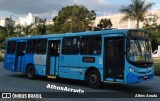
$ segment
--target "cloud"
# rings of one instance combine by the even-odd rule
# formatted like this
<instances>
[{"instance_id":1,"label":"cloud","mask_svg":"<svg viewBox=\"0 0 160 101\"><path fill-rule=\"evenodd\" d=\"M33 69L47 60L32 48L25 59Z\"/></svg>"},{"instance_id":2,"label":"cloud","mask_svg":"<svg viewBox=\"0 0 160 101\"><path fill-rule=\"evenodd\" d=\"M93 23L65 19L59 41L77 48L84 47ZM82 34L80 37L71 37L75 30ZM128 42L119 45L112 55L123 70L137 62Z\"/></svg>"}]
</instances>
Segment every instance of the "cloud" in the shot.
<instances>
[{"instance_id":1,"label":"cloud","mask_svg":"<svg viewBox=\"0 0 160 101\"><path fill-rule=\"evenodd\" d=\"M63 7L67 6L68 5L78 4L79 5L84 5L90 10L96 10L96 13L99 15L101 15L115 13L119 12L119 8L122 6L117 3L110 3L109 0L0 0L0 11L5 11L13 13L13 14L21 16L21 15L25 15L30 12L41 17L52 18L56 15L57 15L59 10Z\"/></svg>"}]
</instances>

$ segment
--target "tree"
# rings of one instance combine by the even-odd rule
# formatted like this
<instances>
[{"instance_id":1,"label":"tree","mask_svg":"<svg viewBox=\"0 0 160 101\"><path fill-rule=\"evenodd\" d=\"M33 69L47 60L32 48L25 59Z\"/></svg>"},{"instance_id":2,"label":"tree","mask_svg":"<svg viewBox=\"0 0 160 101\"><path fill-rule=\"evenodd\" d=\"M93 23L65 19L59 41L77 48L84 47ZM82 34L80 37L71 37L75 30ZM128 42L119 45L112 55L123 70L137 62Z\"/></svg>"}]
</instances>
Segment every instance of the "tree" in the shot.
<instances>
[{"instance_id":1,"label":"tree","mask_svg":"<svg viewBox=\"0 0 160 101\"><path fill-rule=\"evenodd\" d=\"M11 23L9 24L8 25L8 26L4 28L4 30L8 37L13 37L15 33L14 32L15 29L13 24Z\"/></svg>"},{"instance_id":2,"label":"tree","mask_svg":"<svg viewBox=\"0 0 160 101\"><path fill-rule=\"evenodd\" d=\"M110 29L112 27L112 23L110 19L108 19L104 18L106 19L101 19L98 25L97 26L100 30L105 29Z\"/></svg>"},{"instance_id":3,"label":"tree","mask_svg":"<svg viewBox=\"0 0 160 101\"><path fill-rule=\"evenodd\" d=\"M55 33L55 30L53 29L55 29L54 26L55 25L50 24L48 25L46 25L46 33L51 34Z\"/></svg>"},{"instance_id":4,"label":"tree","mask_svg":"<svg viewBox=\"0 0 160 101\"><path fill-rule=\"evenodd\" d=\"M157 49L157 48L160 43L160 25L157 24L157 19L159 18L155 15L147 19L145 19L143 25L144 23L143 29L149 31L150 32L150 36L152 44L152 48L153 50Z\"/></svg>"},{"instance_id":5,"label":"tree","mask_svg":"<svg viewBox=\"0 0 160 101\"><path fill-rule=\"evenodd\" d=\"M46 27L45 22L41 22L43 23L38 23L36 26L37 34L40 35L46 34Z\"/></svg>"},{"instance_id":6,"label":"tree","mask_svg":"<svg viewBox=\"0 0 160 101\"><path fill-rule=\"evenodd\" d=\"M132 0L132 3L128 6L127 7L125 6L122 7L120 11L121 12L125 14L126 14L122 19L122 21L124 21L128 20L129 17L131 20L136 20L137 24L137 28L139 28L139 22L144 20L145 15L148 10L152 8L151 7L155 4L153 3L149 3L144 0Z\"/></svg>"},{"instance_id":7,"label":"tree","mask_svg":"<svg viewBox=\"0 0 160 101\"><path fill-rule=\"evenodd\" d=\"M151 17L147 18L145 18L143 23L144 27L142 28L156 28L157 26L157 19L160 18L156 15L152 15Z\"/></svg>"},{"instance_id":8,"label":"tree","mask_svg":"<svg viewBox=\"0 0 160 101\"><path fill-rule=\"evenodd\" d=\"M23 26L22 29L22 33L27 36L31 34L33 31L33 27L32 29L33 25L34 24L30 24L30 25Z\"/></svg>"},{"instance_id":9,"label":"tree","mask_svg":"<svg viewBox=\"0 0 160 101\"><path fill-rule=\"evenodd\" d=\"M22 34L23 26L22 26L19 24L15 26L15 31L16 35L15 36L19 37L20 36L21 38Z\"/></svg>"},{"instance_id":10,"label":"tree","mask_svg":"<svg viewBox=\"0 0 160 101\"><path fill-rule=\"evenodd\" d=\"M96 14L94 10L89 11L85 6L78 5L74 5L72 6L68 6L63 8L59 11L58 16L57 16L53 18L55 31L58 33L73 32L85 31L89 29L90 28L88 27L93 25L93 22L91 21L95 20L96 16Z\"/></svg>"},{"instance_id":11,"label":"tree","mask_svg":"<svg viewBox=\"0 0 160 101\"><path fill-rule=\"evenodd\" d=\"M5 33L4 32L3 26L2 28L0 25L0 49L4 49L6 44L7 37Z\"/></svg>"}]
</instances>

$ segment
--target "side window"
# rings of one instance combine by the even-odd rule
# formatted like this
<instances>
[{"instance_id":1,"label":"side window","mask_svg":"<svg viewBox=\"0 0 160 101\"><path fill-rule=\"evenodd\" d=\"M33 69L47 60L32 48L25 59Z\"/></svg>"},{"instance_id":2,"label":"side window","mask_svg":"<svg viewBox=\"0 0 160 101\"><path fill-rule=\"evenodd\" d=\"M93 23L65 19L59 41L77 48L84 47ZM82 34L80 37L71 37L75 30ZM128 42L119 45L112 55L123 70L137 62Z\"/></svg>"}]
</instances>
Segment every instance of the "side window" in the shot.
<instances>
[{"instance_id":1,"label":"side window","mask_svg":"<svg viewBox=\"0 0 160 101\"><path fill-rule=\"evenodd\" d=\"M16 49L16 41L8 41L7 48L7 53L10 54L14 54Z\"/></svg>"},{"instance_id":2,"label":"side window","mask_svg":"<svg viewBox=\"0 0 160 101\"><path fill-rule=\"evenodd\" d=\"M36 41L38 41L34 39L32 40L28 40L27 45L26 53L33 54L35 53L36 47Z\"/></svg>"},{"instance_id":3,"label":"side window","mask_svg":"<svg viewBox=\"0 0 160 101\"><path fill-rule=\"evenodd\" d=\"M39 54L45 54L46 52L47 39L39 39L37 43L36 53Z\"/></svg>"},{"instance_id":4,"label":"side window","mask_svg":"<svg viewBox=\"0 0 160 101\"><path fill-rule=\"evenodd\" d=\"M63 39L62 52L62 54L78 54L79 52L80 38L81 37L67 37Z\"/></svg>"},{"instance_id":5,"label":"side window","mask_svg":"<svg viewBox=\"0 0 160 101\"><path fill-rule=\"evenodd\" d=\"M96 55L101 54L101 48L102 40L101 36L85 36L81 38L81 54L85 54Z\"/></svg>"}]
</instances>

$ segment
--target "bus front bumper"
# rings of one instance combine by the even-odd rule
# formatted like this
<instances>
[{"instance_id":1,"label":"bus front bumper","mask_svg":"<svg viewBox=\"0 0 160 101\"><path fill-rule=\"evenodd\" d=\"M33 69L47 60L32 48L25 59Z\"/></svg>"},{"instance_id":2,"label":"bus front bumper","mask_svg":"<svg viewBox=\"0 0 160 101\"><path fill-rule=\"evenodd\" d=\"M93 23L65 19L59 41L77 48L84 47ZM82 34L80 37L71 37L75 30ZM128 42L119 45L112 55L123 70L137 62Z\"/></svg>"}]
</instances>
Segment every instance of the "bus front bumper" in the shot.
<instances>
[{"instance_id":1,"label":"bus front bumper","mask_svg":"<svg viewBox=\"0 0 160 101\"><path fill-rule=\"evenodd\" d=\"M145 75L143 75L139 76L130 72L131 73L128 73L126 77L126 81L125 84L128 84L139 83L143 81L152 80L154 78L154 74L153 73Z\"/></svg>"}]
</instances>

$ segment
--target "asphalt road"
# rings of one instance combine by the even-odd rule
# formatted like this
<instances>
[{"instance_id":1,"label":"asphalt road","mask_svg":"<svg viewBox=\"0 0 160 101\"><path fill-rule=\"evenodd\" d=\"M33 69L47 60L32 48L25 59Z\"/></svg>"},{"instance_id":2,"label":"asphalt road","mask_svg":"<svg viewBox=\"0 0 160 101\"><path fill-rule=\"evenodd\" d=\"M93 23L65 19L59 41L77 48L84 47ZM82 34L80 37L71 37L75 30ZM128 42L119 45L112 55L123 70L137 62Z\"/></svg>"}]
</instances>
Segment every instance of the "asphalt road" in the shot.
<instances>
[{"instance_id":1,"label":"asphalt road","mask_svg":"<svg viewBox=\"0 0 160 101\"><path fill-rule=\"evenodd\" d=\"M116 93L120 93L122 92L127 94L127 92L137 92L137 94L140 92L160 92L160 76L155 76L154 80L144 82L137 84L127 85L113 84L105 83L103 87L100 89L95 89L88 87L88 86L85 82L81 81L72 80L60 79L56 80L50 79L48 79L44 77L38 77L34 80L31 80L27 79L25 75L21 73L14 73L3 69L3 63L0 63L0 92L65 92L63 91L56 90L54 89L50 89L46 88L48 84L56 85L56 86L72 88L77 89L81 89L85 91L83 92L109 92L114 94L114 92ZM142 100L142 98L55 98L49 99L51 98L47 98L43 99L0 99L0 101L2 100L7 101L5 100L15 101L13 100L26 101L40 101L38 100L43 101L41 100L48 101L46 100L53 101L62 101L66 100L70 101L81 100L87 101L92 100L100 101L99 100L103 101L104 100L109 100L113 101L118 100L126 101L131 100L129 101L138 100ZM145 98L146 101L160 100L158 98Z\"/></svg>"}]
</instances>

